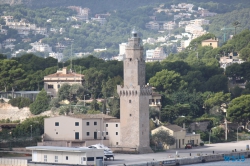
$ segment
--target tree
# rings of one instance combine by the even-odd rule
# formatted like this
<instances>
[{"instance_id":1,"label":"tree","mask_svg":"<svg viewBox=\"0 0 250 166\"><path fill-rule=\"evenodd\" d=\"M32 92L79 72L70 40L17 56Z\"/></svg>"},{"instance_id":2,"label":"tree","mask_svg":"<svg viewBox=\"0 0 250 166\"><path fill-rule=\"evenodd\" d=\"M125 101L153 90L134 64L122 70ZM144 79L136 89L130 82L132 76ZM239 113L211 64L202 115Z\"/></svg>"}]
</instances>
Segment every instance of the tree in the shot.
<instances>
[{"instance_id":1,"label":"tree","mask_svg":"<svg viewBox=\"0 0 250 166\"><path fill-rule=\"evenodd\" d=\"M47 110L49 106L49 97L44 89L40 91L37 96L35 101L30 105L30 110L32 114L36 115L41 113Z\"/></svg>"},{"instance_id":2,"label":"tree","mask_svg":"<svg viewBox=\"0 0 250 166\"><path fill-rule=\"evenodd\" d=\"M92 96L92 98L95 98L97 94L97 92L100 92L101 90L102 80L104 79L104 75L102 71L98 71L98 70L94 68L91 68L84 73L85 75L85 85L86 87L90 92Z\"/></svg>"},{"instance_id":3,"label":"tree","mask_svg":"<svg viewBox=\"0 0 250 166\"><path fill-rule=\"evenodd\" d=\"M163 70L161 71L156 73L156 75L149 80L150 84L160 91L170 92L176 91L180 89L182 89L188 84L182 80L180 74L174 71Z\"/></svg>"},{"instance_id":4,"label":"tree","mask_svg":"<svg viewBox=\"0 0 250 166\"><path fill-rule=\"evenodd\" d=\"M70 92L71 85L70 87L70 85L65 83L65 84L62 85L58 91L58 97L60 101L63 100L67 100L65 99L69 100Z\"/></svg>"},{"instance_id":5,"label":"tree","mask_svg":"<svg viewBox=\"0 0 250 166\"><path fill-rule=\"evenodd\" d=\"M163 146L163 147L167 145L169 146L174 145L175 141L175 138L172 136L170 136L169 132L165 130L164 131L161 127L161 129L156 132L156 133L152 135L152 138L151 138L153 142L154 142L157 147L159 147Z\"/></svg>"},{"instance_id":6,"label":"tree","mask_svg":"<svg viewBox=\"0 0 250 166\"><path fill-rule=\"evenodd\" d=\"M20 109L24 107L29 107L29 106L32 102L29 98L21 97L17 97L15 98L14 98L10 100L9 100L8 104L9 102L12 106L17 107Z\"/></svg>"},{"instance_id":7,"label":"tree","mask_svg":"<svg viewBox=\"0 0 250 166\"><path fill-rule=\"evenodd\" d=\"M204 100L204 105L207 109L211 109L212 107L217 106L221 108L222 104L226 104L227 106L227 104L231 99L231 95L232 94L228 93L219 92L214 94L209 94L209 95L205 101Z\"/></svg>"},{"instance_id":8,"label":"tree","mask_svg":"<svg viewBox=\"0 0 250 166\"><path fill-rule=\"evenodd\" d=\"M206 90L208 91L217 92L224 91L222 92L227 92L228 90L228 78L226 76L221 74L222 75L215 75L210 78L209 79L206 83Z\"/></svg>"},{"instance_id":9,"label":"tree","mask_svg":"<svg viewBox=\"0 0 250 166\"><path fill-rule=\"evenodd\" d=\"M229 66L226 68L226 72L225 73L227 77L231 77L234 85L235 82L236 84L236 78L241 78L243 76L243 72L242 67L241 65L237 63L233 63L233 64Z\"/></svg>"},{"instance_id":10,"label":"tree","mask_svg":"<svg viewBox=\"0 0 250 166\"><path fill-rule=\"evenodd\" d=\"M250 119L250 95L243 95L241 96L236 98L231 101L228 107L227 114L228 119L233 122L238 122L238 123L242 122L243 124L249 121Z\"/></svg>"},{"instance_id":11,"label":"tree","mask_svg":"<svg viewBox=\"0 0 250 166\"><path fill-rule=\"evenodd\" d=\"M24 71L21 67L21 65L19 65L17 61L13 60L5 59L1 60L0 61L0 87L3 88L4 88L5 92L10 88L13 90L14 87L18 85L19 78L20 80L24 73Z\"/></svg>"},{"instance_id":12,"label":"tree","mask_svg":"<svg viewBox=\"0 0 250 166\"><path fill-rule=\"evenodd\" d=\"M242 49L241 49L239 53L241 53L239 55L241 56L239 57L245 61L250 61L250 48L244 48Z\"/></svg>"},{"instance_id":13,"label":"tree","mask_svg":"<svg viewBox=\"0 0 250 166\"><path fill-rule=\"evenodd\" d=\"M179 126L183 126L184 123L186 126L187 126L193 122L192 117L190 116L185 116L187 117L183 116L181 117L179 117L173 122Z\"/></svg>"},{"instance_id":14,"label":"tree","mask_svg":"<svg viewBox=\"0 0 250 166\"><path fill-rule=\"evenodd\" d=\"M236 21L232 24L235 28L234 36L235 34L236 36L236 28L239 27L241 23L238 21Z\"/></svg>"}]
</instances>

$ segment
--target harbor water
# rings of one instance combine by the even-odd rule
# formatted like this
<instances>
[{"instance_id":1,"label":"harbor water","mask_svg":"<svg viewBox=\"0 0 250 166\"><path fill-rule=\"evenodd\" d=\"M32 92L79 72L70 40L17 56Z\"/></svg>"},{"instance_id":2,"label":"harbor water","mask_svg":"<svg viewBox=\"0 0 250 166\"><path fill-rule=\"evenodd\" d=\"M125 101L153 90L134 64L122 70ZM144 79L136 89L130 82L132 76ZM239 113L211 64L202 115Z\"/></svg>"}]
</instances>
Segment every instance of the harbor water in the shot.
<instances>
[{"instance_id":1,"label":"harbor water","mask_svg":"<svg viewBox=\"0 0 250 166\"><path fill-rule=\"evenodd\" d=\"M187 166L250 166L250 159L245 159L245 161L227 161L211 162L205 163L193 164Z\"/></svg>"}]
</instances>

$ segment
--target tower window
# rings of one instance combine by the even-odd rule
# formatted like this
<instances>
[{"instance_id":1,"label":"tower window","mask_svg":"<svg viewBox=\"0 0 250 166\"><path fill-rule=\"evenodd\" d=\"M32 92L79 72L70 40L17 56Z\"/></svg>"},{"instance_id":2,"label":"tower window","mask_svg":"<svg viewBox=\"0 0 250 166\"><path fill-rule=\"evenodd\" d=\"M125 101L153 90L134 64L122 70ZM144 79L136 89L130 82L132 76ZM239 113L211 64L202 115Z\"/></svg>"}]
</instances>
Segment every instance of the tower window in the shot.
<instances>
[{"instance_id":1,"label":"tower window","mask_svg":"<svg viewBox=\"0 0 250 166\"><path fill-rule=\"evenodd\" d=\"M132 58L129 58L130 61L132 61Z\"/></svg>"},{"instance_id":2,"label":"tower window","mask_svg":"<svg viewBox=\"0 0 250 166\"><path fill-rule=\"evenodd\" d=\"M132 116L132 114L129 115Z\"/></svg>"},{"instance_id":3,"label":"tower window","mask_svg":"<svg viewBox=\"0 0 250 166\"><path fill-rule=\"evenodd\" d=\"M129 103L131 103L131 100L129 100Z\"/></svg>"}]
</instances>

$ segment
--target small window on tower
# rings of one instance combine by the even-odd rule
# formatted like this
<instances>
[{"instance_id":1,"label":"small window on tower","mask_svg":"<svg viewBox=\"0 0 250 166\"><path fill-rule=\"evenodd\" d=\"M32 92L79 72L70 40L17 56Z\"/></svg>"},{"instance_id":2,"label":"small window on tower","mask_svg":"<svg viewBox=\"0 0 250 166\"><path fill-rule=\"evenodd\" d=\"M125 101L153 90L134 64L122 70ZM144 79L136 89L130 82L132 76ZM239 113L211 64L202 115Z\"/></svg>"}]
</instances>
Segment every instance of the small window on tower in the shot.
<instances>
[{"instance_id":1,"label":"small window on tower","mask_svg":"<svg viewBox=\"0 0 250 166\"><path fill-rule=\"evenodd\" d=\"M132 114L129 115L132 116Z\"/></svg>"},{"instance_id":2,"label":"small window on tower","mask_svg":"<svg viewBox=\"0 0 250 166\"><path fill-rule=\"evenodd\" d=\"M131 61L132 61L132 58L128 59Z\"/></svg>"},{"instance_id":3,"label":"small window on tower","mask_svg":"<svg viewBox=\"0 0 250 166\"><path fill-rule=\"evenodd\" d=\"M129 100L129 103L131 103L131 100Z\"/></svg>"}]
</instances>

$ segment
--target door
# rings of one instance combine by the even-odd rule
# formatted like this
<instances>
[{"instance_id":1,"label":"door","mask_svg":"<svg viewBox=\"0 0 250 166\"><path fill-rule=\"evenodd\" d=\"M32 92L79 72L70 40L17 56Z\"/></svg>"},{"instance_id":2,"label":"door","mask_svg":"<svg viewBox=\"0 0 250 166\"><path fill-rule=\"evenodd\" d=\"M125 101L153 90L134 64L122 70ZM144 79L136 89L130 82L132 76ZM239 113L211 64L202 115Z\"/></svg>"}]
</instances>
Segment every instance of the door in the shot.
<instances>
[{"instance_id":1,"label":"door","mask_svg":"<svg viewBox=\"0 0 250 166\"><path fill-rule=\"evenodd\" d=\"M75 139L78 140L79 140L79 132L75 132Z\"/></svg>"},{"instance_id":2,"label":"door","mask_svg":"<svg viewBox=\"0 0 250 166\"><path fill-rule=\"evenodd\" d=\"M33 151L32 157L33 159L31 160L36 162L37 160L37 152L35 151Z\"/></svg>"},{"instance_id":3,"label":"door","mask_svg":"<svg viewBox=\"0 0 250 166\"><path fill-rule=\"evenodd\" d=\"M97 132L94 132L94 139L97 139Z\"/></svg>"}]
</instances>

